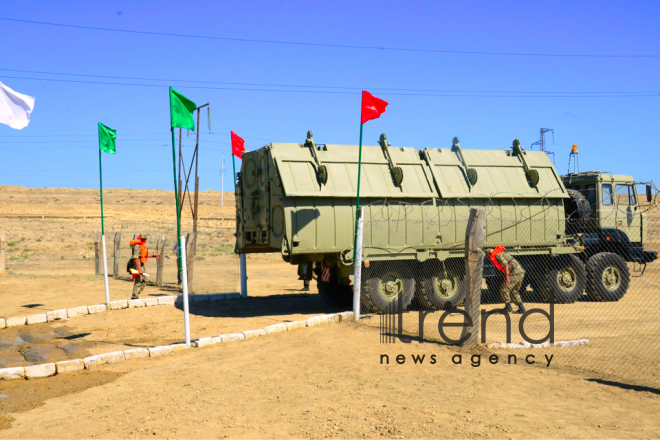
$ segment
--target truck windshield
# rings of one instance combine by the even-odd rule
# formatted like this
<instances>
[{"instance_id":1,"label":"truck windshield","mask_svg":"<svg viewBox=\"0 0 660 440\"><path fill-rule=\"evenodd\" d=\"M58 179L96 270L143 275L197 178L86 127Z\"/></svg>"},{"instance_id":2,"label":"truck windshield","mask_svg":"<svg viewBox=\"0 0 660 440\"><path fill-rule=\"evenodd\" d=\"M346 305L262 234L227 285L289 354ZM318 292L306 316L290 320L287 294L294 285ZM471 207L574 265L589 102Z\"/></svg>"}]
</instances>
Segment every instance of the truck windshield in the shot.
<instances>
[{"instance_id":1,"label":"truck windshield","mask_svg":"<svg viewBox=\"0 0 660 440\"><path fill-rule=\"evenodd\" d=\"M612 185L610 184L603 184L602 187L602 204L608 206L613 205L612 189Z\"/></svg>"},{"instance_id":2,"label":"truck windshield","mask_svg":"<svg viewBox=\"0 0 660 440\"><path fill-rule=\"evenodd\" d=\"M617 185L616 186L617 204L621 206L636 205L635 193L632 185Z\"/></svg>"}]
</instances>

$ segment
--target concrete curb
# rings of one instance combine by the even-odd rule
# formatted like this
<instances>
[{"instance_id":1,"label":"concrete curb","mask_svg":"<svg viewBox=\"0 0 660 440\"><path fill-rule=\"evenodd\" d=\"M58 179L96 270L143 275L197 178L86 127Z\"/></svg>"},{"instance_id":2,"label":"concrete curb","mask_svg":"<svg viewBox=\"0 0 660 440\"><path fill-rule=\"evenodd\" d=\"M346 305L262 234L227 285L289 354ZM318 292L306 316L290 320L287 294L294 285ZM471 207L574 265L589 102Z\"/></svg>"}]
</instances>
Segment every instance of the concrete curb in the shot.
<instances>
[{"instance_id":1,"label":"concrete curb","mask_svg":"<svg viewBox=\"0 0 660 440\"><path fill-rule=\"evenodd\" d=\"M44 378L84 370L91 370L102 365L111 364L137 359L161 357L169 355L192 348L198 348L225 343L243 341L247 339L326 324L354 321L355 317L354 312L341 312L341 313L321 315L304 320L273 324L260 329L200 338L191 342L191 347L187 347L184 343L176 343L168 345L143 348L136 348L89 356L82 359L75 359L57 362L22 367L0 368L0 380L29 379Z\"/></svg>"},{"instance_id":2,"label":"concrete curb","mask_svg":"<svg viewBox=\"0 0 660 440\"><path fill-rule=\"evenodd\" d=\"M129 308L140 308L167 305L173 305L182 304L182 295L154 297L134 300L121 300L111 301L108 305L103 304L84 306L80 306L67 309L60 309L38 314L26 316L4 318L0 318L0 329L19 326L38 324L60 320L65 320L80 316L95 314L112 310L119 310ZM206 301L216 301L240 298L240 294L234 293L219 293L216 294L190 295L190 302L195 303Z\"/></svg>"}]
</instances>

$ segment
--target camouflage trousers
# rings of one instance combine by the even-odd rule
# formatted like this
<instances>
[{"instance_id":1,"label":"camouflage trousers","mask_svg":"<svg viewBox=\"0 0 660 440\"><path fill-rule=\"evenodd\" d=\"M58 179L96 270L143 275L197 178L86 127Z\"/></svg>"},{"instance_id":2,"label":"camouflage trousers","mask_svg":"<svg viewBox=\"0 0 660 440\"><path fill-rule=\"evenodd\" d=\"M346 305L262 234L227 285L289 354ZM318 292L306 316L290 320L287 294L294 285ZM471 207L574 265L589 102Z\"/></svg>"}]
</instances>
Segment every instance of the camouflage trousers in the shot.
<instances>
[{"instance_id":1,"label":"camouflage trousers","mask_svg":"<svg viewBox=\"0 0 660 440\"><path fill-rule=\"evenodd\" d=\"M142 275L138 275L135 279L132 294L132 298L130 299L138 299L140 295L144 289L146 285L146 279L147 278Z\"/></svg>"},{"instance_id":2,"label":"camouflage trousers","mask_svg":"<svg viewBox=\"0 0 660 440\"><path fill-rule=\"evenodd\" d=\"M510 273L509 278L510 282L508 286L503 282L501 288L500 293L502 300L505 304L512 302L512 299L515 304L521 304L522 300L519 292L524 278L525 272L522 270L517 270L514 272Z\"/></svg>"}]
</instances>

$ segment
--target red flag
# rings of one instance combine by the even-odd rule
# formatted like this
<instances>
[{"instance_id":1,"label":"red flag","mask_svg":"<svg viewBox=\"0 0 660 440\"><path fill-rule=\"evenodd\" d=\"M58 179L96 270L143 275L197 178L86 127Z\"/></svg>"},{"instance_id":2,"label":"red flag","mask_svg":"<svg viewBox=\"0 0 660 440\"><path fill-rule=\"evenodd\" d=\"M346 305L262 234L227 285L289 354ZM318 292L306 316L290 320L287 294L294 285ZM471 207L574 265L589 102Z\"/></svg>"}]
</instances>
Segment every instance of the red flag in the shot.
<instances>
[{"instance_id":1,"label":"red flag","mask_svg":"<svg viewBox=\"0 0 660 440\"><path fill-rule=\"evenodd\" d=\"M378 118L381 114L385 112L385 107L389 104L383 100L373 96L368 92L363 90L362 95L362 99L361 122L363 124L370 120Z\"/></svg>"},{"instance_id":2,"label":"red flag","mask_svg":"<svg viewBox=\"0 0 660 440\"><path fill-rule=\"evenodd\" d=\"M244 144L244 140L231 130L231 136L232 154L236 156L240 159L242 159L242 155L245 150Z\"/></svg>"}]
</instances>

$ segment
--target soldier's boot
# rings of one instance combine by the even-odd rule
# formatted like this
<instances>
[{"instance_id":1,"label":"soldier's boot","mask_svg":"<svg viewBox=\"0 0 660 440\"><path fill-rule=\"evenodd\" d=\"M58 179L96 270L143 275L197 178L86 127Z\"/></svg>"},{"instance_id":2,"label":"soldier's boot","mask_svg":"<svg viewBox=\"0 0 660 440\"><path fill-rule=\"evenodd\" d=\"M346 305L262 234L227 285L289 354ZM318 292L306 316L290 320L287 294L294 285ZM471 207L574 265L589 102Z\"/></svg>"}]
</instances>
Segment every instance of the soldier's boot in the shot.
<instances>
[{"instance_id":1,"label":"soldier's boot","mask_svg":"<svg viewBox=\"0 0 660 440\"><path fill-rule=\"evenodd\" d=\"M517 314L523 314L527 312L527 311L523 303L521 302L516 305L518 305L518 309L513 313Z\"/></svg>"},{"instance_id":2,"label":"soldier's boot","mask_svg":"<svg viewBox=\"0 0 660 440\"><path fill-rule=\"evenodd\" d=\"M306 280L305 279L303 289L302 287L301 291L306 292L310 291L310 288L309 281Z\"/></svg>"},{"instance_id":3,"label":"soldier's boot","mask_svg":"<svg viewBox=\"0 0 660 440\"><path fill-rule=\"evenodd\" d=\"M505 304L505 308L508 313L512 313L514 312L510 302L508 302Z\"/></svg>"}]
</instances>

